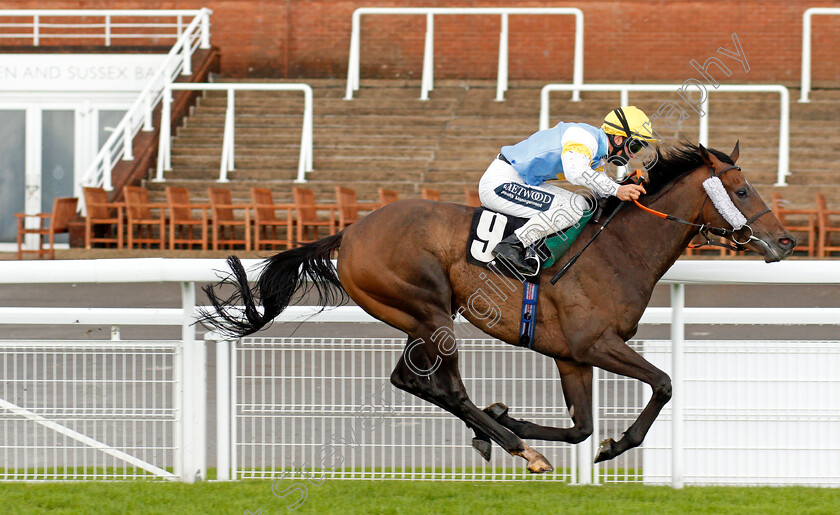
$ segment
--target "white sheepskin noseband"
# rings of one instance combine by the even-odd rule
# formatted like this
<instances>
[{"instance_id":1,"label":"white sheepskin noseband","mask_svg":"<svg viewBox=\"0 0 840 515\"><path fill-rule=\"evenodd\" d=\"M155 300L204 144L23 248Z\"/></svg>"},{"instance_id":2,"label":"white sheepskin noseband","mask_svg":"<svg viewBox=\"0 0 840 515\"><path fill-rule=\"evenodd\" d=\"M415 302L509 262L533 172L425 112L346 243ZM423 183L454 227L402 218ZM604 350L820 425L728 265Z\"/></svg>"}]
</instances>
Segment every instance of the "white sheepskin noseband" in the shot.
<instances>
[{"instance_id":1,"label":"white sheepskin noseband","mask_svg":"<svg viewBox=\"0 0 840 515\"><path fill-rule=\"evenodd\" d=\"M714 176L708 179L703 182L703 186L708 195L711 199L715 207L722 216L733 228L733 230L738 230L745 226L747 221L744 216L734 204L725 189L719 177Z\"/></svg>"}]
</instances>

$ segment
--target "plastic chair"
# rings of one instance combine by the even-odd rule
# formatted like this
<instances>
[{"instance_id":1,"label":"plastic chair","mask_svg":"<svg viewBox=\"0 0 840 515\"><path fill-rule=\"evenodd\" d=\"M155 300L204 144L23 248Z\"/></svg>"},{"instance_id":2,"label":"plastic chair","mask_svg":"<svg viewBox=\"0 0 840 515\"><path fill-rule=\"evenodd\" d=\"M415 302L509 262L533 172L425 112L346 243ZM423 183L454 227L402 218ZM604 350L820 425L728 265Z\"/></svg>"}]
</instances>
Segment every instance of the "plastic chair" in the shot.
<instances>
[{"instance_id":1,"label":"plastic chair","mask_svg":"<svg viewBox=\"0 0 840 515\"><path fill-rule=\"evenodd\" d=\"M42 213L34 214L16 213L17 223L17 259L22 259L24 253L36 253L39 259L49 254L49 259L55 259L55 234L65 233L69 232L68 222L75 217L78 199L71 197L61 197L54 200L51 213ZM23 239L28 234L38 235L38 250L23 250ZM39 218L38 228L27 228L25 223L28 218ZM44 247L45 237L49 242L49 249Z\"/></svg>"},{"instance_id":2,"label":"plastic chair","mask_svg":"<svg viewBox=\"0 0 840 515\"><path fill-rule=\"evenodd\" d=\"M122 248L124 244L124 229L125 221L124 210L125 204L121 202L108 202L107 192L102 188L84 187L83 191L85 206L85 249L91 249L94 243L102 243L107 245L114 244L116 248Z\"/></svg>"}]
</instances>

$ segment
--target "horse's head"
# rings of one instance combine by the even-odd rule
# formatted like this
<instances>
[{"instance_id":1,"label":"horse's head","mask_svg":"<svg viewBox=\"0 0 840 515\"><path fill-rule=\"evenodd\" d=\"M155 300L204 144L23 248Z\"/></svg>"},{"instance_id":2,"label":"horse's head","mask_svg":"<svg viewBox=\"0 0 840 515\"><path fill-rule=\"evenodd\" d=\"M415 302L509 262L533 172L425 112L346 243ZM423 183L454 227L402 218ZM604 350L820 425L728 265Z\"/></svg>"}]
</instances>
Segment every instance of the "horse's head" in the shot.
<instances>
[{"instance_id":1,"label":"horse's head","mask_svg":"<svg viewBox=\"0 0 840 515\"><path fill-rule=\"evenodd\" d=\"M726 229L727 231L710 230L762 255L767 263L779 261L792 255L796 242L792 235L767 207L765 203L735 164L739 156L739 146L737 142L730 156L732 164L723 161L700 145L699 150L710 172L710 177L704 182L704 186L712 202L705 202L701 214L701 223L709 227Z\"/></svg>"}]
</instances>

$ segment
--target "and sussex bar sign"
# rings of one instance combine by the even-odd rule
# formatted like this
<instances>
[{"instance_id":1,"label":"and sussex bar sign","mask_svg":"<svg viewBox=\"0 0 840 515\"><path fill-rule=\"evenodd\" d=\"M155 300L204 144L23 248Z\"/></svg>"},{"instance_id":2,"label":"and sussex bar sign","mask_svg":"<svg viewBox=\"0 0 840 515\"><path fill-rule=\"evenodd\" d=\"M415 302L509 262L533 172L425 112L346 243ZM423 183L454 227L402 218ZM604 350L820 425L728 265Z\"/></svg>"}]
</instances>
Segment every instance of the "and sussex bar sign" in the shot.
<instances>
[{"instance_id":1,"label":"and sussex bar sign","mask_svg":"<svg viewBox=\"0 0 840 515\"><path fill-rule=\"evenodd\" d=\"M141 91L148 83L163 63L167 55L155 54L7 54L0 56L0 91Z\"/></svg>"}]
</instances>

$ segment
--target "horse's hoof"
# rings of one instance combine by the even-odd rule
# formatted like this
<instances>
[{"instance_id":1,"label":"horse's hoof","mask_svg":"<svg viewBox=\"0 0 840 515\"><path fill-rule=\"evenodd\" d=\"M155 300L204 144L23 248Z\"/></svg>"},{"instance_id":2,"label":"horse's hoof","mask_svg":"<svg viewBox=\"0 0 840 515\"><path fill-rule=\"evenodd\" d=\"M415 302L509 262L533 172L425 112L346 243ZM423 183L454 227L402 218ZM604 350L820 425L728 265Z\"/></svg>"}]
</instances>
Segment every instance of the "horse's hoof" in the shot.
<instances>
[{"instance_id":1,"label":"horse's hoof","mask_svg":"<svg viewBox=\"0 0 840 515\"><path fill-rule=\"evenodd\" d=\"M614 449L615 441L611 438L603 441L600 445L594 463L597 463L611 459L615 456L615 451Z\"/></svg>"},{"instance_id":2,"label":"horse's hoof","mask_svg":"<svg viewBox=\"0 0 840 515\"><path fill-rule=\"evenodd\" d=\"M553 466L548 462L546 458L540 455L539 457L531 461L527 465L527 470L531 473L537 474L553 472L554 470Z\"/></svg>"},{"instance_id":3,"label":"horse's hoof","mask_svg":"<svg viewBox=\"0 0 840 515\"><path fill-rule=\"evenodd\" d=\"M491 443L487 440L476 438L472 438L472 445L481 456L484 460L489 462L491 458L491 451L492 447Z\"/></svg>"},{"instance_id":4,"label":"horse's hoof","mask_svg":"<svg viewBox=\"0 0 840 515\"><path fill-rule=\"evenodd\" d=\"M506 415L509 409L506 405L500 402L497 402L485 408L482 410L496 420Z\"/></svg>"},{"instance_id":5,"label":"horse's hoof","mask_svg":"<svg viewBox=\"0 0 840 515\"><path fill-rule=\"evenodd\" d=\"M537 474L551 472L555 469L553 467L550 463L544 456L526 444L523 443L524 447L523 451L515 454L526 459L528 463L526 467L529 472Z\"/></svg>"}]
</instances>

